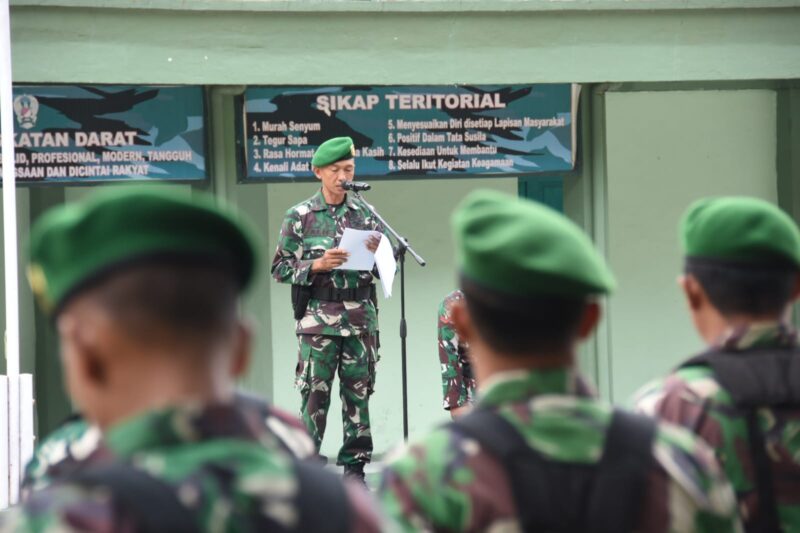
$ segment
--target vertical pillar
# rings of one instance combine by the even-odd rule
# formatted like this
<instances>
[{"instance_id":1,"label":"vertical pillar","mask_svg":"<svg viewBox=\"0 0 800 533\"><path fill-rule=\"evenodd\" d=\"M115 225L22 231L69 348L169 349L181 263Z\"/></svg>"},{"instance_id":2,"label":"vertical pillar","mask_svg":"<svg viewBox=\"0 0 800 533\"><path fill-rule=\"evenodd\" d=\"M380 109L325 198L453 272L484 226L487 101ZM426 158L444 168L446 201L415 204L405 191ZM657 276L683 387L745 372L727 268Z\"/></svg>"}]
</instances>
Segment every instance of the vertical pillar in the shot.
<instances>
[{"instance_id":1,"label":"vertical pillar","mask_svg":"<svg viewBox=\"0 0 800 533\"><path fill-rule=\"evenodd\" d=\"M9 436L9 409L8 378L4 375L0 375L0 510L7 508L10 503L10 471L9 467L10 463Z\"/></svg>"},{"instance_id":2,"label":"vertical pillar","mask_svg":"<svg viewBox=\"0 0 800 533\"><path fill-rule=\"evenodd\" d=\"M778 198L780 207L792 216L795 221L800 223L800 87L790 87L777 90L777 107L776 112L777 140L776 159ZM795 326L800 327L800 309L795 305L794 320Z\"/></svg>"},{"instance_id":3,"label":"vertical pillar","mask_svg":"<svg viewBox=\"0 0 800 533\"><path fill-rule=\"evenodd\" d=\"M800 222L800 88L786 88L777 90L777 109L776 113L777 123L777 162L778 196L780 206Z\"/></svg>"},{"instance_id":4,"label":"vertical pillar","mask_svg":"<svg viewBox=\"0 0 800 533\"><path fill-rule=\"evenodd\" d=\"M29 349L34 349L34 389L36 393L36 425L35 430L38 435L46 435L58 426L71 412L71 404L64 389L62 368L58 356L60 347L58 337L50 317L44 314L36 305L33 312L35 335L35 341ZM32 225L39 216L52 207L64 204L66 200L65 188L60 186L30 188L30 224Z\"/></svg>"},{"instance_id":5,"label":"vertical pillar","mask_svg":"<svg viewBox=\"0 0 800 533\"><path fill-rule=\"evenodd\" d=\"M585 189L590 190L591 207L584 222L584 226L588 226L597 248L606 258L608 254L607 184L606 139L606 93L610 87L606 85L594 86L590 94L590 112L588 129L587 152L591 151L591 159L584 159L585 171L591 175L590 183L585 185ZM596 379L599 393L608 400L613 401L613 384L610 315L610 308L604 301L604 318L598 326L594 338Z\"/></svg>"},{"instance_id":6,"label":"vertical pillar","mask_svg":"<svg viewBox=\"0 0 800 533\"><path fill-rule=\"evenodd\" d=\"M12 84L10 23L9 0L0 0L0 108L0 128L2 135L3 224L5 275L5 336L4 349L8 379L8 436L8 477L3 478L3 482L9 485L9 504L15 504L18 498L18 483L21 467L20 462L19 377L20 352L19 327L18 267L16 187L14 159L15 155L13 139L14 123Z\"/></svg>"}]
</instances>

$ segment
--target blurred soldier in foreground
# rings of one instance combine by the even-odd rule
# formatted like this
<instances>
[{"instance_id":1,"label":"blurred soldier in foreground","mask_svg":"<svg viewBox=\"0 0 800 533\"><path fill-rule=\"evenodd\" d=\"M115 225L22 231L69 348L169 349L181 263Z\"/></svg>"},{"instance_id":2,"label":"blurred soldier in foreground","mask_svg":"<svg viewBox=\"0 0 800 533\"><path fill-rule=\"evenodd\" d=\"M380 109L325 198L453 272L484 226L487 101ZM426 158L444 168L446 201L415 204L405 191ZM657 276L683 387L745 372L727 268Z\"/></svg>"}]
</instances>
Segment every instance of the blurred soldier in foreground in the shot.
<instances>
[{"instance_id":1,"label":"blurred soldier in foreground","mask_svg":"<svg viewBox=\"0 0 800 533\"><path fill-rule=\"evenodd\" d=\"M299 347L295 383L301 394L301 416L319 449L324 436L334 377L338 370L342 411L344 441L338 454L337 464L344 465L345 476L364 480L364 465L371 460L373 445L368 401L374 389L378 342L378 322L373 272L338 269L347 259L349 253L337 247L346 228L383 231L380 223L356 197L348 195L341 185L353 179L355 171L355 149L351 137L337 137L324 142L315 152L311 162L315 174L322 186L312 197L289 209L285 216L272 266L272 275L277 282L292 283L292 301ZM379 239L371 239L365 244L373 253L377 248Z\"/></svg>"},{"instance_id":2,"label":"blurred soldier in foreground","mask_svg":"<svg viewBox=\"0 0 800 533\"><path fill-rule=\"evenodd\" d=\"M467 413L474 402L474 398L476 385L470 362L467 355L468 345L460 339L453 323L451 310L455 303L463 300L463 293L459 290L455 290L446 296L439 307L437 328L438 334L438 349L442 375L443 407L450 412L452 419Z\"/></svg>"},{"instance_id":3,"label":"blurred soldier in foreground","mask_svg":"<svg viewBox=\"0 0 800 533\"><path fill-rule=\"evenodd\" d=\"M67 389L79 410L104 434L101 450L69 476L32 495L22 505L0 516L0 529L11 531L311 531L378 530L379 526L364 493L357 486L345 486L335 477L317 468L295 461L271 443L262 421L253 418L234 401L236 376L243 375L249 358L250 332L238 315L239 296L254 277L258 258L248 229L234 214L214 205L212 198L194 196L194 200L162 189L109 190L83 203L69 205L46 213L32 229L29 280L43 308L53 316L59 335Z\"/></svg>"},{"instance_id":4,"label":"blurred soldier in foreground","mask_svg":"<svg viewBox=\"0 0 800 533\"><path fill-rule=\"evenodd\" d=\"M692 205L682 219L681 236L685 258L684 275L679 279L694 325L709 350L687 361L667 377L645 386L637 395L638 409L689 428L713 447L736 492L740 514L748 532L800 531L800 355L795 330L789 325L790 307L800 293L800 233L795 223L777 207L758 199L729 197L702 200Z\"/></svg>"},{"instance_id":5,"label":"blurred soldier in foreground","mask_svg":"<svg viewBox=\"0 0 800 533\"><path fill-rule=\"evenodd\" d=\"M470 356L481 391L474 411L430 434L389 461L380 490L385 510L401 521L408 531L595 531L616 532L735 531L738 527L732 490L714 461L713 452L687 431L622 411L590 397L575 370L576 345L591 334L600 317L600 306L592 296L609 292L614 284L612 276L586 236L574 224L548 208L491 191L471 193L452 217L464 300L451 309L457 332L470 345Z\"/></svg>"}]
</instances>

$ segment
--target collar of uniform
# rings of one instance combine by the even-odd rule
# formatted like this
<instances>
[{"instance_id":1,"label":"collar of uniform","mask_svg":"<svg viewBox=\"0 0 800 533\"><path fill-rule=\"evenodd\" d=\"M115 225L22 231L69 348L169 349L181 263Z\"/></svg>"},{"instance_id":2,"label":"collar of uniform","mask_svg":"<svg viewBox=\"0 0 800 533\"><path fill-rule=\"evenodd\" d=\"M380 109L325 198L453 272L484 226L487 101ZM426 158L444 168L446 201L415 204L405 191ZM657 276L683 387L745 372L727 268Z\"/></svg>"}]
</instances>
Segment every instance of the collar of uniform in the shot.
<instances>
[{"instance_id":1,"label":"collar of uniform","mask_svg":"<svg viewBox=\"0 0 800 533\"><path fill-rule=\"evenodd\" d=\"M310 198L310 209L313 211L321 211L326 210L329 206L326 201L321 188ZM354 210L358 209L358 205L352 195L346 193L345 200L347 207Z\"/></svg>"},{"instance_id":2,"label":"collar of uniform","mask_svg":"<svg viewBox=\"0 0 800 533\"><path fill-rule=\"evenodd\" d=\"M105 443L115 455L125 458L146 449L226 437L240 438L246 440L257 439L243 415L234 405L221 404L210 406L189 405L148 412L117 424L108 430L105 435Z\"/></svg>"},{"instance_id":3,"label":"collar of uniform","mask_svg":"<svg viewBox=\"0 0 800 533\"><path fill-rule=\"evenodd\" d=\"M354 195L348 194L346 196L346 204L350 209L355 210L359 209L359 205L356 200Z\"/></svg>"},{"instance_id":4,"label":"collar of uniform","mask_svg":"<svg viewBox=\"0 0 800 533\"><path fill-rule=\"evenodd\" d=\"M309 208L313 211L321 211L326 210L328 206L326 202L322 193L322 189L320 189L309 199Z\"/></svg>"},{"instance_id":5,"label":"collar of uniform","mask_svg":"<svg viewBox=\"0 0 800 533\"><path fill-rule=\"evenodd\" d=\"M751 323L746 325L728 329L714 344L715 347L731 350L743 350L753 348L784 347L792 347L797 345L797 331L788 324L780 321L768 321L764 322Z\"/></svg>"},{"instance_id":6,"label":"collar of uniform","mask_svg":"<svg viewBox=\"0 0 800 533\"><path fill-rule=\"evenodd\" d=\"M492 406L526 399L536 395L553 394L572 395L584 397L593 397L593 392L586 382L582 379L574 368L558 368L556 369L516 370L499 373L492 376L481 386L479 404L485 406Z\"/></svg>"}]
</instances>

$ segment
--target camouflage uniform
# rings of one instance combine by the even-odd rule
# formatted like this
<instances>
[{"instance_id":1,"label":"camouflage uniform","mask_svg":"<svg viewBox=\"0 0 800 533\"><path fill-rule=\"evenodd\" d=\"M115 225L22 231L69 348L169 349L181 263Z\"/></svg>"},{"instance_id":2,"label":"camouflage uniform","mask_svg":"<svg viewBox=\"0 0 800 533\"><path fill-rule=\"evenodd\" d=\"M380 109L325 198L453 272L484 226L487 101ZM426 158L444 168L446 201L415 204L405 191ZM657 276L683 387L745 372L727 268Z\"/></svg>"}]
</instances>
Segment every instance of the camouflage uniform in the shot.
<instances>
[{"instance_id":1,"label":"camouflage uniform","mask_svg":"<svg viewBox=\"0 0 800 533\"><path fill-rule=\"evenodd\" d=\"M657 380L643 387L636 395L636 406L640 411L689 428L703 439L713 448L736 492L740 514L747 526L758 504L744 414L735 408L729 393L715 380L711 369L704 366L695 366L677 370L665 378ZM772 461L776 504L780 522L785 532L800 531L800 409L795 407L782 409L759 409L759 421L768 451L767 455ZM714 345L725 350L745 352L759 348L797 349L796 333L787 326L773 322L732 329Z\"/></svg>"},{"instance_id":2,"label":"camouflage uniform","mask_svg":"<svg viewBox=\"0 0 800 533\"><path fill-rule=\"evenodd\" d=\"M78 470L83 462L110 456L107 449L102 445L102 436L99 428L90 424L79 415L75 415L43 439L37 447L32 458L26 466L22 483L22 499L26 499L33 491L39 490L51 484L54 480L63 479ZM309 459L315 452L315 448L304 427L297 419L259 398L238 392L235 400L245 416L254 424L263 423L265 431L260 437L267 447L274 450L283 450L293 457L300 459Z\"/></svg>"},{"instance_id":3,"label":"camouflage uniform","mask_svg":"<svg viewBox=\"0 0 800 533\"><path fill-rule=\"evenodd\" d=\"M442 376L443 406L446 410L474 403L476 384L467 355L468 345L460 340L454 327L450 313L454 303L463 299L463 294L461 290L455 290L446 296L440 306L438 316L438 349Z\"/></svg>"},{"instance_id":4,"label":"camouflage uniform","mask_svg":"<svg viewBox=\"0 0 800 533\"><path fill-rule=\"evenodd\" d=\"M21 488L21 499L26 499L33 491L40 490L49 485L55 480L69 475L75 468L97 452L102 436L99 428L88 423L79 414L71 418L45 437L37 446L31 459L25 467Z\"/></svg>"},{"instance_id":5,"label":"camouflage uniform","mask_svg":"<svg viewBox=\"0 0 800 533\"><path fill-rule=\"evenodd\" d=\"M319 449L324 435L333 379L338 367L344 429L344 442L337 457L337 465L370 462L373 447L370 426L368 401L374 387L378 342L377 308L371 300L335 302L311 298L304 316L296 324L299 346L295 383L302 395L301 416ZM341 205L327 205L320 189L313 197L287 210L272 267L273 277L280 282L324 288L349 289L371 287L374 274L368 271L338 270L322 273L311 273L311 266L314 260L321 257L326 250L337 247L345 228L383 231L382 226L360 202L349 194Z\"/></svg>"},{"instance_id":6,"label":"camouflage uniform","mask_svg":"<svg viewBox=\"0 0 800 533\"><path fill-rule=\"evenodd\" d=\"M264 444L270 441L263 424L254 420L239 407L231 405L216 405L203 408L180 407L146 413L115 426L105 434L105 452L100 449L78 467L84 471L108 463L112 456L154 477L175 491L179 501L198 518L197 531L260 531L272 524L289 531L296 530L302 511L297 507L298 486L294 471L294 461L287 453ZM89 488L66 478L34 493L22 504L0 515L0 530L45 532L70 530L113 532L138 531L137 516L102 486ZM355 486L346 483L352 530L379 531L381 527L378 516L370 507L367 494Z\"/></svg>"},{"instance_id":7,"label":"camouflage uniform","mask_svg":"<svg viewBox=\"0 0 800 533\"><path fill-rule=\"evenodd\" d=\"M391 459L383 476L380 492L385 511L400 522L406 531L521 531L505 467L473 441L445 425ZM498 412L519 431L540 454L555 461L594 464L600 459L612 407L592 399L573 370L559 369L547 371L515 371L496 375L485 387L477 404ZM735 531L741 527L736 516L734 496L714 460L712 451L683 429L660 424L653 447L654 464L650 473L638 531L658 532L697 531Z\"/></svg>"}]
</instances>

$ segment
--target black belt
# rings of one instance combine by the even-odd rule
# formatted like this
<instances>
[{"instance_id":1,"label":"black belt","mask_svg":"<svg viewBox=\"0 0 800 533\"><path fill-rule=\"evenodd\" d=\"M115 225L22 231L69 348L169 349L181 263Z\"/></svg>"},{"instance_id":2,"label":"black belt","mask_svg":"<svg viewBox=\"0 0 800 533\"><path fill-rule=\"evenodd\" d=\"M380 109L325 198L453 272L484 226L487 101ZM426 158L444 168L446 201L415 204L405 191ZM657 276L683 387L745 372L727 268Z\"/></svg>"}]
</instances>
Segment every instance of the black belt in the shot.
<instances>
[{"instance_id":1,"label":"black belt","mask_svg":"<svg viewBox=\"0 0 800 533\"><path fill-rule=\"evenodd\" d=\"M313 287L311 293L311 297L318 300L333 301L337 302L348 301L357 301L370 299L371 292L373 286L362 287L347 289L328 288L318 287Z\"/></svg>"}]
</instances>

